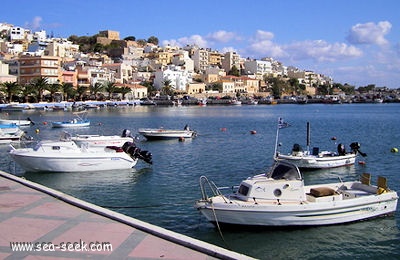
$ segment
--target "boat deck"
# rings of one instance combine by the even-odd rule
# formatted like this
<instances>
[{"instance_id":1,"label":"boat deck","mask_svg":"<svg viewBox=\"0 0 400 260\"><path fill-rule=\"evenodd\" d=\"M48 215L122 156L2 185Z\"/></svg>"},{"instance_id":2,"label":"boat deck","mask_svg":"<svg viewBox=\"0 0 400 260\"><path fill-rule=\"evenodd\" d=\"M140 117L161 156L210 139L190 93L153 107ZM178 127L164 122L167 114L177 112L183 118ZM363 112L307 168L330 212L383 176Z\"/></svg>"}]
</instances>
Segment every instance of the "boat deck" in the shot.
<instances>
[{"instance_id":1,"label":"boat deck","mask_svg":"<svg viewBox=\"0 0 400 260\"><path fill-rule=\"evenodd\" d=\"M77 199L65 194L1 171L0 172L0 259L82 259L86 258L97 259L103 258L120 259L220 259L253 259L249 257L146 223Z\"/></svg>"}]
</instances>

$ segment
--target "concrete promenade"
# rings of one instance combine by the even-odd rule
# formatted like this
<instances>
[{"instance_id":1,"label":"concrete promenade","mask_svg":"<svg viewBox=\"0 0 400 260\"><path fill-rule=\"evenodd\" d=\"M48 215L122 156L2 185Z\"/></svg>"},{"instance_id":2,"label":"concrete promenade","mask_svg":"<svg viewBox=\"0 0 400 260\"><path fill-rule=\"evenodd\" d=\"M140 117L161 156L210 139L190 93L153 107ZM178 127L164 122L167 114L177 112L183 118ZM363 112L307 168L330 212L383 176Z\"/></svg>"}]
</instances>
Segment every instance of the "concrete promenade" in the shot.
<instances>
[{"instance_id":1,"label":"concrete promenade","mask_svg":"<svg viewBox=\"0 0 400 260\"><path fill-rule=\"evenodd\" d=\"M7 173L0 171L0 259L144 259L248 259L252 258L176 233L94 205L41 185Z\"/></svg>"}]
</instances>

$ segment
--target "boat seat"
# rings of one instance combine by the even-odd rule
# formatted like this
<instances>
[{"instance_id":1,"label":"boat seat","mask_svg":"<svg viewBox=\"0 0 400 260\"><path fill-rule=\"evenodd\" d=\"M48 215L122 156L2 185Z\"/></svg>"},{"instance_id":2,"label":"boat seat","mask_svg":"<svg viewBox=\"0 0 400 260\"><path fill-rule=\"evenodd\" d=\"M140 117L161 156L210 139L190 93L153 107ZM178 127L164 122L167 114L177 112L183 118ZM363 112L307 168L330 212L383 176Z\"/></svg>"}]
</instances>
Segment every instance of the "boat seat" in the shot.
<instances>
[{"instance_id":1,"label":"boat seat","mask_svg":"<svg viewBox=\"0 0 400 260\"><path fill-rule=\"evenodd\" d=\"M378 175L377 184L378 188L377 193L380 194L381 194L387 191L388 189L387 183L387 179L385 177L379 176Z\"/></svg>"},{"instance_id":2,"label":"boat seat","mask_svg":"<svg viewBox=\"0 0 400 260\"><path fill-rule=\"evenodd\" d=\"M361 183L369 186L371 183L371 174L369 173L363 173L361 176L361 180L360 178Z\"/></svg>"},{"instance_id":3,"label":"boat seat","mask_svg":"<svg viewBox=\"0 0 400 260\"><path fill-rule=\"evenodd\" d=\"M311 188L309 193L315 197L321 197L334 195L336 194L335 190L332 189L328 187L319 187L315 188Z\"/></svg>"}]
</instances>

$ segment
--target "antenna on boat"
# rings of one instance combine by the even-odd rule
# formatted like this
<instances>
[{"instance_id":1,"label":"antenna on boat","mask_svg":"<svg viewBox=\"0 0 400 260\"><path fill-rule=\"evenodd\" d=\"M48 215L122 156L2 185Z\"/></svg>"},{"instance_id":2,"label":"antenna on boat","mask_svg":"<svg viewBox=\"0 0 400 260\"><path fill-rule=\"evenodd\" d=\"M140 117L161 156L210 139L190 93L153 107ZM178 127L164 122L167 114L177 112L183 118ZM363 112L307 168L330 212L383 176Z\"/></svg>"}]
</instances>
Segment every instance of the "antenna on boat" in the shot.
<instances>
[{"instance_id":1,"label":"antenna on boat","mask_svg":"<svg viewBox=\"0 0 400 260\"><path fill-rule=\"evenodd\" d=\"M307 122L307 137L306 141L307 147L307 152L309 152L310 148L310 142L311 144L310 139L310 124L311 123Z\"/></svg>"},{"instance_id":2,"label":"antenna on boat","mask_svg":"<svg viewBox=\"0 0 400 260\"><path fill-rule=\"evenodd\" d=\"M275 160L277 158L277 154L278 144L279 134L280 124L282 120L282 118L278 118L278 122L277 127L276 136L275 147L273 159Z\"/></svg>"}]
</instances>

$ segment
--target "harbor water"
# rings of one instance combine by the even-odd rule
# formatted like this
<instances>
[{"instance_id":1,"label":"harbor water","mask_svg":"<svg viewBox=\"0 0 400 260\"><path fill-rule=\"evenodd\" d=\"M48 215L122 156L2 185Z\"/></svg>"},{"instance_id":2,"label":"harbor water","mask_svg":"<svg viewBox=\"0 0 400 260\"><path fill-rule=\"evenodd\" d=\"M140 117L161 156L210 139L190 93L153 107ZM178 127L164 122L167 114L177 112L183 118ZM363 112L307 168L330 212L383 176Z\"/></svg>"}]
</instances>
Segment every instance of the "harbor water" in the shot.
<instances>
[{"instance_id":1,"label":"harbor water","mask_svg":"<svg viewBox=\"0 0 400 260\"><path fill-rule=\"evenodd\" d=\"M318 259L322 258L337 259L368 259L375 258L400 259L400 206L394 216L347 224L319 227L277 229L273 228L232 228L219 230L207 221L194 207L194 202L200 198L199 178L203 175L219 186L229 186L238 185L242 179L267 171L272 164L276 140L278 118L281 117L292 126L279 130L279 151L289 153L294 143L298 143L306 150L307 121L311 126L311 149L318 146L320 150L336 150L339 143L344 143L348 151L352 142L359 142L366 157L359 156L355 165L327 170L304 172L305 183L332 182L357 179L362 172L372 173L372 182L376 183L377 175L387 177L389 187L400 192L400 153L392 153L391 148L400 148L400 104L347 104L335 105L315 104L216 106L139 106L111 107L89 110L88 117L91 121L91 127L67 130L71 134L120 135L124 129L129 129L134 136L140 128L155 128L182 129L187 124L198 132L198 136L191 140L148 141L138 135L137 146L154 154L152 166L140 161L133 170L71 173L26 173L7 156L8 145L0 145L1 170L6 171L95 204L168 229L260 259ZM23 129L36 140L57 139L65 129L52 129L50 122L68 119L72 116L70 111L30 111L26 112L9 112L8 118L32 119L36 124ZM6 117L4 111L0 116Z\"/></svg>"}]
</instances>

